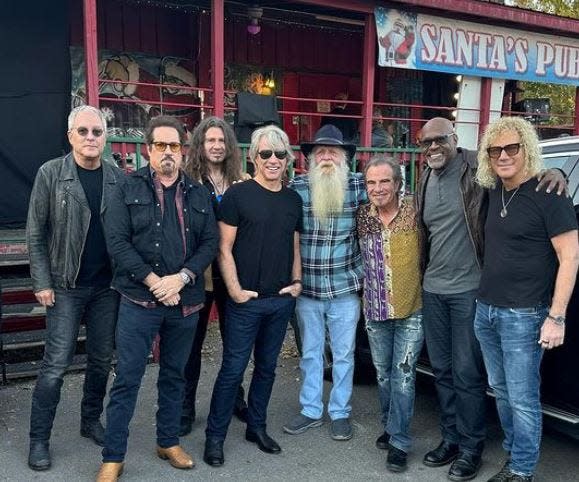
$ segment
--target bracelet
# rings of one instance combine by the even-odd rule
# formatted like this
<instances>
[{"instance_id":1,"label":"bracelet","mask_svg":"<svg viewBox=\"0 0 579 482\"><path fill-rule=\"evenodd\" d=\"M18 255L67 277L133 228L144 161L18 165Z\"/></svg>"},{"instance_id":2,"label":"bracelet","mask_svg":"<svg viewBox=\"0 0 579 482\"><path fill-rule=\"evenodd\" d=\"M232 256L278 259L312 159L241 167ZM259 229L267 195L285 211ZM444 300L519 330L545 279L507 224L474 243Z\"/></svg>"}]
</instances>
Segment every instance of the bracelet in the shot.
<instances>
[{"instance_id":1,"label":"bracelet","mask_svg":"<svg viewBox=\"0 0 579 482\"><path fill-rule=\"evenodd\" d=\"M556 324L560 326L564 326L565 324L565 320L566 320L565 316L561 315L554 316L550 314L547 314L547 318L548 318L551 320Z\"/></svg>"},{"instance_id":2,"label":"bracelet","mask_svg":"<svg viewBox=\"0 0 579 482\"><path fill-rule=\"evenodd\" d=\"M292 280L291 285L295 284L298 284L303 285L302 280L300 279L296 279Z\"/></svg>"}]
</instances>

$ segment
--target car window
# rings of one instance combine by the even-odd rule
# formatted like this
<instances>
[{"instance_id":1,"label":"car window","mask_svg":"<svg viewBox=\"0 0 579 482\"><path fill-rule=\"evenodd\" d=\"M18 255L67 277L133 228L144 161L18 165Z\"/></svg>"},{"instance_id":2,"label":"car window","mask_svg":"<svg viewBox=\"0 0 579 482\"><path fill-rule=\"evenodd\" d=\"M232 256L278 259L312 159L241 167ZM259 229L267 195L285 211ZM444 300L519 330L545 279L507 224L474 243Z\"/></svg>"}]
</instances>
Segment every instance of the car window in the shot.
<instances>
[{"instance_id":1,"label":"car window","mask_svg":"<svg viewBox=\"0 0 579 482\"><path fill-rule=\"evenodd\" d=\"M565 166L566 162L570 160L572 156L568 155L556 155L554 156L544 156L544 163L546 168L556 168L561 169Z\"/></svg>"}]
</instances>

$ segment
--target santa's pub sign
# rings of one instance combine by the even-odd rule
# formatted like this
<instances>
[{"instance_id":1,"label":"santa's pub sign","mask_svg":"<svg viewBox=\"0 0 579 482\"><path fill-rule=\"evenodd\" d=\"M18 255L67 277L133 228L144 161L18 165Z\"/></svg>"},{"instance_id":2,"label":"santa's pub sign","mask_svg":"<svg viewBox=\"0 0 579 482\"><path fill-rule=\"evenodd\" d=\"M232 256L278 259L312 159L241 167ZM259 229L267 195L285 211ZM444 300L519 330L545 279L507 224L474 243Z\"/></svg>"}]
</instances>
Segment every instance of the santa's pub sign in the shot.
<instances>
[{"instance_id":1,"label":"santa's pub sign","mask_svg":"<svg viewBox=\"0 0 579 482\"><path fill-rule=\"evenodd\" d=\"M579 39L536 34L528 32L413 13L393 9L375 8L379 53L379 66L436 71L480 77L491 77L563 84L579 85Z\"/></svg>"}]
</instances>

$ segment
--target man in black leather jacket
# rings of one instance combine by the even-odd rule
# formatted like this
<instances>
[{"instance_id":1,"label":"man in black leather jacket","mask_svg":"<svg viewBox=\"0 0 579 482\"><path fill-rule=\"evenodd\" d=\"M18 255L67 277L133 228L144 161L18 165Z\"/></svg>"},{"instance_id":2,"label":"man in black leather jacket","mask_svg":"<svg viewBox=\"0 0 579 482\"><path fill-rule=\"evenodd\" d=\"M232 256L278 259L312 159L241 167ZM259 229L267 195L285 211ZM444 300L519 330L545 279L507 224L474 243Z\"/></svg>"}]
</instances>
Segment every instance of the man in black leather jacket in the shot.
<instances>
[{"instance_id":1,"label":"man in black leather jacket","mask_svg":"<svg viewBox=\"0 0 579 482\"><path fill-rule=\"evenodd\" d=\"M97 480L115 480L122 473L128 438L128 426L133 414L151 346L156 335L160 334L160 366L158 378L157 455L179 469L191 469L195 461L179 446L179 432L184 384L184 370L192 345L199 313L204 301L204 271L216 256L218 235L209 193L201 184L188 178L181 169L183 159L182 150L186 135L182 125L172 117L160 116L151 120L145 135L150 164L128 176L116 189L105 217L107 244L115 265L113 286L121 295L116 340L118 364L108 406L103 461Z\"/></svg>"},{"instance_id":2,"label":"man in black leather jacket","mask_svg":"<svg viewBox=\"0 0 579 482\"><path fill-rule=\"evenodd\" d=\"M112 163L101 158L106 141L106 120L99 110L89 106L80 106L71 112L68 119L68 138L73 150L68 155L49 161L40 167L32 190L27 223L27 242L30 259L30 269L34 293L39 303L46 308L47 337L44 357L32 397L29 466L36 471L50 468L49 440L65 372L73 359L81 318L86 324L87 366L81 408L81 434L102 446L104 439L104 431L100 421L114 343L114 335L119 295L110 288L112 274L110 261L106 249L101 217L108 208L111 193L123 173Z\"/></svg>"}]
</instances>

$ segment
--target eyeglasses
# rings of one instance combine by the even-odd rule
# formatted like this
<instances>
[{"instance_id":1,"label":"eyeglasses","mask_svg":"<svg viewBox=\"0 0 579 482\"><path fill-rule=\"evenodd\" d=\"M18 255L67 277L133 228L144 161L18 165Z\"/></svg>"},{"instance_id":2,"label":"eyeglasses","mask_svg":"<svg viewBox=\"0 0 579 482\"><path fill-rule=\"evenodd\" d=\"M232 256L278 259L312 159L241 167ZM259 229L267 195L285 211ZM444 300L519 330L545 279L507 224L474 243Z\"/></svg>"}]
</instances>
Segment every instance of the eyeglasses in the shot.
<instances>
[{"instance_id":1,"label":"eyeglasses","mask_svg":"<svg viewBox=\"0 0 579 482\"><path fill-rule=\"evenodd\" d=\"M515 143L502 146L495 146L487 148L487 152L491 160L497 160L501 156L503 149L508 156L512 156L517 155L520 149L521 145L520 143Z\"/></svg>"},{"instance_id":2,"label":"eyeglasses","mask_svg":"<svg viewBox=\"0 0 579 482\"><path fill-rule=\"evenodd\" d=\"M166 142L152 142L151 144L155 149L156 151L161 152L165 152L166 148L169 147L171 152L173 153L177 153L181 151L182 145L181 143L175 142L168 143Z\"/></svg>"},{"instance_id":3,"label":"eyeglasses","mask_svg":"<svg viewBox=\"0 0 579 482\"><path fill-rule=\"evenodd\" d=\"M89 134L89 129L85 127L79 127L75 129L78 134L82 137L86 137ZM99 128L92 128L90 131L91 131L93 136L95 137L99 137L103 135L104 131L103 129Z\"/></svg>"},{"instance_id":4,"label":"eyeglasses","mask_svg":"<svg viewBox=\"0 0 579 482\"><path fill-rule=\"evenodd\" d=\"M286 150L275 150L277 151L269 150L263 150L258 152L259 155L261 159L265 160L270 159L274 154L277 159L284 159L288 156L286 155L288 154Z\"/></svg>"},{"instance_id":5,"label":"eyeglasses","mask_svg":"<svg viewBox=\"0 0 579 482\"><path fill-rule=\"evenodd\" d=\"M448 139L455 134L452 132L447 134L425 139L419 141L419 144L422 149L426 149L430 147L433 142L440 146L448 143Z\"/></svg>"}]
</instances>

